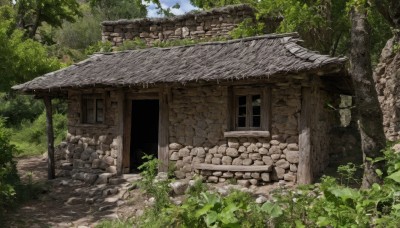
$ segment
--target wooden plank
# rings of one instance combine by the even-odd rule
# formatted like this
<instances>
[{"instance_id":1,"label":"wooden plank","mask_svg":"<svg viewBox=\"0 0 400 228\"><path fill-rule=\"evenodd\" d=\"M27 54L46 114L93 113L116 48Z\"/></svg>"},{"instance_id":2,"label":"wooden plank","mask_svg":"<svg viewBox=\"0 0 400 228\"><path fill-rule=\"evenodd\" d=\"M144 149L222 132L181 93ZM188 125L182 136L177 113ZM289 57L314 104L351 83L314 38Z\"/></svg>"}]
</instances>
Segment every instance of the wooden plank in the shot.
<instances>
[{"instance_id":1,"label":"wooden plank","mask_svg":"<svg viewBox=\"0 0 400 228\"><path fill-rule=\"evenodd\" d=\"M297 179L299 184L310 184L313 182L312 161L311 163L312 158L311 137L311 117L313 114L314 108L312 105L312 92L310 88L302 88L302 101L300 119L299 133L300 131L299 140L299 161L297 173Z\"/></svg>"},{"instance_id":2,"label":"wooden plank","mask_svg":"<svg viewBox=\"0 0 400 228\"><path fill-rule=\"evenodd\" d=\"M199 163L197 163L192 165L194 169L208 170L223 171L242 172L269 172L272 170L272 166L268 165L258 166L253 166L233 165L218 165Z\"/></svg>"},{"instance_id":3,"label":"wooden plank","mask_svg":"<svg viewBox=\"0 0 400 228\"><path fill-rule=\"evenodd\" d=\"M227 115L227 130L230 131L234 130L235 126L235 114L236 112L234 103L234 99L233 88L230 86L228 86L227 89Z\"/></svg>"},{"instance_id":4,"label":"wooden plank","mask_svg":"<svg viewBox=\"0 0 400 228\"><path fill-rule=\"evenodd\" d=\"M118 132L117 141L118 145L117 160L117 173L118 175L122 175L124 166L123 167L124 151L124 102L124 95L123 91L119 91L118 94L118 105L117 109L118 121Z\"/></svg>"},{"instance_id":5,"label":"wooden plank","mask_svg":"<svg viewBox=\"0 0 400 228\"><path fill-rule=\"evenodd\" d=\"M224 137L227 138L245 137L254 137L269 138L270 136L270 132L268 131L231 131L227 132L224 132Z\"/></svg>"},{"instance_id":6,"label":"wooden plank","mask_svg":"<svg viewBox=\"0 0 400 228\"><path fill-rule=\"evenodd\" d=\"M54 145L54 131L53 127L52 108L52 102L50 97L48 96L43 97L44 102L46 111L46 115L47 135L48 157L48 179L50 180L55 178L55 165L54 150L55 152Z\"/></svg>"},{"instance_id":7,"label":"wooden plank","mask_svg":"<svg viewBox=\"0 0 400 228\"><path fill-rule=\"evenodd\" d=\"M160 90L159 99L159 115L158 148L158 159L160 160L159 171L160 172L168 172L169 156L168 140L169 138L169 116L168 97L170 97L169 92L170 94L170 89L168 88L163 88Z\"/></svg>"},{"instance_id":8,"label":"wooden plank","mask_svg":"<svg viewBox=\"0 0 400 228\"><path fill-rule=\"evenodd\" d=\"M262 92L262 97L261 112L262 110L261 119L261 129L266 131L270 131L271 129L272 108L272 104L271 106L272 100L271 88L270 87L266 87Z\"/></svg>"},{"instance_id":9,"label":"wooden plank","mask_svg":"<svg viewBox=\"0 0 400 228\"><path fill-rule=\"evenodd\" d=\"M132 108L132 100L128 98L125 98L124 101L124 121L123 132L124 130L123 137L123 148L122 165L122 169L123 173L129 173L130 171L130 156L131 136L131 128Z\"/></svg>"}]
</instances>

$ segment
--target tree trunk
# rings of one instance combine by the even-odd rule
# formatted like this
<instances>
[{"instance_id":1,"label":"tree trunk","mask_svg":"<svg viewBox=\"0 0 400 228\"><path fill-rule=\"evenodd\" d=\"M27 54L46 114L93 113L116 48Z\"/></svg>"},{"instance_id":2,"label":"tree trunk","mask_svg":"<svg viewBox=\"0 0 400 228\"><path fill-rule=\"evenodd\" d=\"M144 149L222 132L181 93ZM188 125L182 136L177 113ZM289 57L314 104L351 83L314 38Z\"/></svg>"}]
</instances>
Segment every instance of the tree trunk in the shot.
<instances>
[{"instance_id":1,"label":"tree trunk","mask_svg":"<svg viewBox=\"0 0 400 228\"><path fill-rule=\"evenodd\" d=\"M364 165L364 171L362 184L362 188L369 188L374 183L382 183L382 178L376 172L377 169L383 170L384 166L384 162L373 162L370 160L379 157L383 155L382 150L385 148L386 140L383 129L382 111L381 111L372 75L372 69L370 55L370 34L369 25L367 19L366 9L360 5L359 7L353 8L350 15L351 19L351 45L352 43L350 58L350 72L352 76L353 84L355 89L356 103L359 113L359 129L361 137Z\"/></svg>"},{"instance_id":2,"label":"tree trunk","mask_svg":"<svg viewBox=\"0 0 400 228\"><path fill-rule=\"evenodd\" d=\"M44 102L46 110L46 114L47 134L48 156L48 179L50 180L55 178L55 169L54 148L54 137L53 126L52 111L52 107L51 98L47 96L45 97L44 98Z\"/></svg>"}]
</instances>

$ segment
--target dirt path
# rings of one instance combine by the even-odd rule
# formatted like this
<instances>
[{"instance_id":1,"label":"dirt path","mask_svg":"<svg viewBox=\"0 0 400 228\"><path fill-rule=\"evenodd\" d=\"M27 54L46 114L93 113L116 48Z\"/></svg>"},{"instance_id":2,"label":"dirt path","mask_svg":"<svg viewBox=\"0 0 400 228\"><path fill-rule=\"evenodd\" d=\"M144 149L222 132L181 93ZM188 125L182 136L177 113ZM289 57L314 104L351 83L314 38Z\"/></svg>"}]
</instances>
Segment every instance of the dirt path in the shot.
<instances>
[{"instance_id":1,"label":"dirt path","mask_svg":"<svg viewBox=\"0 0 400 228\"><path fill-rule=\"evenodd\" d=\"M136 189L129 191L127 190L132 186L128 183L122 183L115 185L88 185L83 182L66 178L58 178L51 181L47 181L47 164L45 160L38 156L38 157L23 158L18 160L18 169L23 181L29 181L29 175L33 182L43 186L43 190L39 195L38 199L27 202L21 205L19 209L9 214L8 222L3 226L0 223L0 227L75 227L81 226L92 227L103 219L113 219L118 218L122 219L128 216L135 215L143 206L144 199L140 191Z\"/></svg>"}]
</instances>

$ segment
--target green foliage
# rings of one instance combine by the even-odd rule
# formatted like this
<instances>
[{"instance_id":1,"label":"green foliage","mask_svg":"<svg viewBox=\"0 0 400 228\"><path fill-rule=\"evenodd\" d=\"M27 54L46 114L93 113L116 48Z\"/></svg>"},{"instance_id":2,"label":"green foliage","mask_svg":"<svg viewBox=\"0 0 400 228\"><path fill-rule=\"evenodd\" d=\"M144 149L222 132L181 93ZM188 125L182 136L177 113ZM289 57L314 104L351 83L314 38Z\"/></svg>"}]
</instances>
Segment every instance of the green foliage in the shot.
<instances>
[{"instance_id":1,"label":"green foliage","mask_svg":"<svg viewBox=\"0 0 400 228\"><path fill-rule=\"evenodd\" d=\"M133 219L123 220L119 220L120 219L116 220L104 220L100 222L100 223L95 226L97 228L129 228L133 227L134 223L135 222L131 220Z\"/></svg>"},{"instance_id":2,"label":"green foliage","mask_svg":"<svg viewBox=\"0 0 400 228\"><path fill-rule=\"evenodd\" d=\"M13 155L15 151L15 147L10 144L10 133L5 127L4 123L4 119L0 118L0 222L2 219L2 215L7 208L11 207L16 198L16 191L15 187L19 182L19 178L17 174L16 165L13 159Z\"/></svg>"},{"instance_id":3,"label":"green foliage","mask_svg":"<svg viewBox=\"0 0 400 228\"><path fill-rule=\"evenodd\" d=\"M142 49L146 48L147 46L145 41L137 37L133 40L125 40L120 47L119 45L116 50L119 51L129 50Z\"/></svg>"},{"instance_id":4,"label":"green foliage","mask_svg":"<svg viewBox=\"0 0 400 228\"><path fill-rule=\"evenodd\" d=\"M265 25L262 23L254 23L252 19L245 19L244 21L240 23L237 27L230 32L230 34L234 39L247 37L259 35L263 34L263 30Z\"/></svg>"},{"instance_id":5,"label":"green foliage","mask_svg":"<svg viewBox=\"0 0 400 228\"><path fill-rule=\"evenodd\" d=\"M30 39L25 39L21 30L12 30L12 23L9 21L0 21L0 54L1 52L0 59L1 64L0 69L0 91L8 91L12 85L13 85L27 81L39 75L42 75L48 72L59 69L62 66L56 58L48 58L47 51L40 43Z\"/></svg>"},{"instance_id":6,"label":"green foliage","mask_svg":"<svg viewBox=\"0 0 400 228\"><path fill-rule=\"evenodd\" d=\"M87 55L91 55L98 52L105 52L103 53L111 52L113 51L112 46L113 46L111 42L107 41L106 42L98 41L98 42L94 44L87 47L84 52Z\"/></svg>"},{"instance_id":7,"label":"green foliage","mask_svg":"<svg viewBox=\"0 0 400 228\"><path fill-rule=\"evenodd\" d=\"M147 211L151 218L152 217L160 212L162 208L166 207L170 205L169 192L169 187L170 181L168 178L164 180L165 179L156 179L158 172L158 168L160 161L156 158L151 155L146 155L142 158L147 161L142 164L142 165L138 167L141 172L142 179L140 180L139 185L146 193L155 199L155 202L151 210Z\"/></svg>"},{"instance_id":8,"label":"green foliage","mask_svg":"<svg viewBox=\"0 0 400 228\"><path fill-rule=\"evenodd\" d=\"M17 15L16 21L18 22L18 27L25 30L29 38L34 38L37 30L44 22L48 24L53 27L61 27L64 21L75 22L77 16L81 15L79 8L79 3L75 0L16 0L15 4Z\"/></svg>"},{"instance_id":9,"label":"green foliage","mask_svg":"<svg viewBox=\"0 0 400 228\"><path fill-rule=\"evenodd\" d=\"M354 164L353 163L349 163L346 165L342 165L338 167L337 171L340 177L340 184L343 185L349 186L350 183L355 182L357 183L358 182L356 178L355 180L355 174L357 170L358 167Z\"/></svg>"},{"instance_id":10,"label":"green foliage","mask_svg":"<svg viewBox=\"0 0 400 228\"><path fill-rule=\"evenodd\" d=\"M14 144L20 153L20 155L26 156L27 155L34 155L41 154L45 152L47 148L46 127L46 116L44 111L39 117L32 122L26 120L22 121L21 126L13 130L13 134L11 140L12 144ZM55 144L60 143L64 139L66 135L67 121L65 114L55 113L53 116L53 122L54 130Z\"/></svg>"},{"instance_id":11,"label":"green foliage","mask_svg":"<svg viewBox=\"0 0 400 228\"><path fill-rule=\"evenodd\" d=\"M90 5L94 11L101 15L102 20L113 20L124 19L143 18L146 16L147 12L146 6L141 1L135 0L89 0Z\"/></svg>"}]
</instances>

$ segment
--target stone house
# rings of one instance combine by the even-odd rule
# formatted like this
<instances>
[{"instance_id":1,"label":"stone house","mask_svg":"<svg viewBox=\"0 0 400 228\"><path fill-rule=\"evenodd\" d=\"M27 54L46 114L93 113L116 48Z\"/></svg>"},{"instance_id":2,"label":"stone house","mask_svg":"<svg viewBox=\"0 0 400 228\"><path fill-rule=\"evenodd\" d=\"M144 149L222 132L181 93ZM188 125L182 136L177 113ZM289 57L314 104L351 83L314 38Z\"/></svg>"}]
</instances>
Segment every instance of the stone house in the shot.
<instances>
[{"instance_id":1,"label":"stone house","mask_svg":"<svg viewBox=\"0 0 400 228\"><path fill-rule=\"evenodd\" d=\"M301 183L310 183L327 165L332 152L330 131L339 121L336 113L329 109L325 104L337 102L339 94L351 94L351 81L345 69L346 59L330 57L313 52L299 45L300 39L296 33L286 34L273 34L226 41L200 43L192 45L162 48L156 48L96 54L86 60L55 72L47 74L12 88L45 99L46 103L53 97L64 97L68 103L68 133L66 141L61 146L60 169L76 178L94 182L109 176L133 172L141 165L143 154L152 154L161 161L160 171L173 169L177 178L189 178L198 173L211 182L221 182L234 178L253 184L282 180ZM198 34L216 36L228 36L225 18L232 22L230 30L243 18L243 6L234 6L189 16L181 16L174 19L164 19L103 22L103 39L113 41L116 46L128 38L140 37L150 43L156 39L167 39L171 32L163 33L159 31L176 31L171 39L181 39L186 32L194 39L198 39ZM138 24L143 24L149 31L143 32ZM197 24L193 25L193 20L200 20L201 28ZM51 105L47 105L49 118L51 116ZM199 29L203 29L203 33L198 33Z\"/></svg>"}]
</instances>

